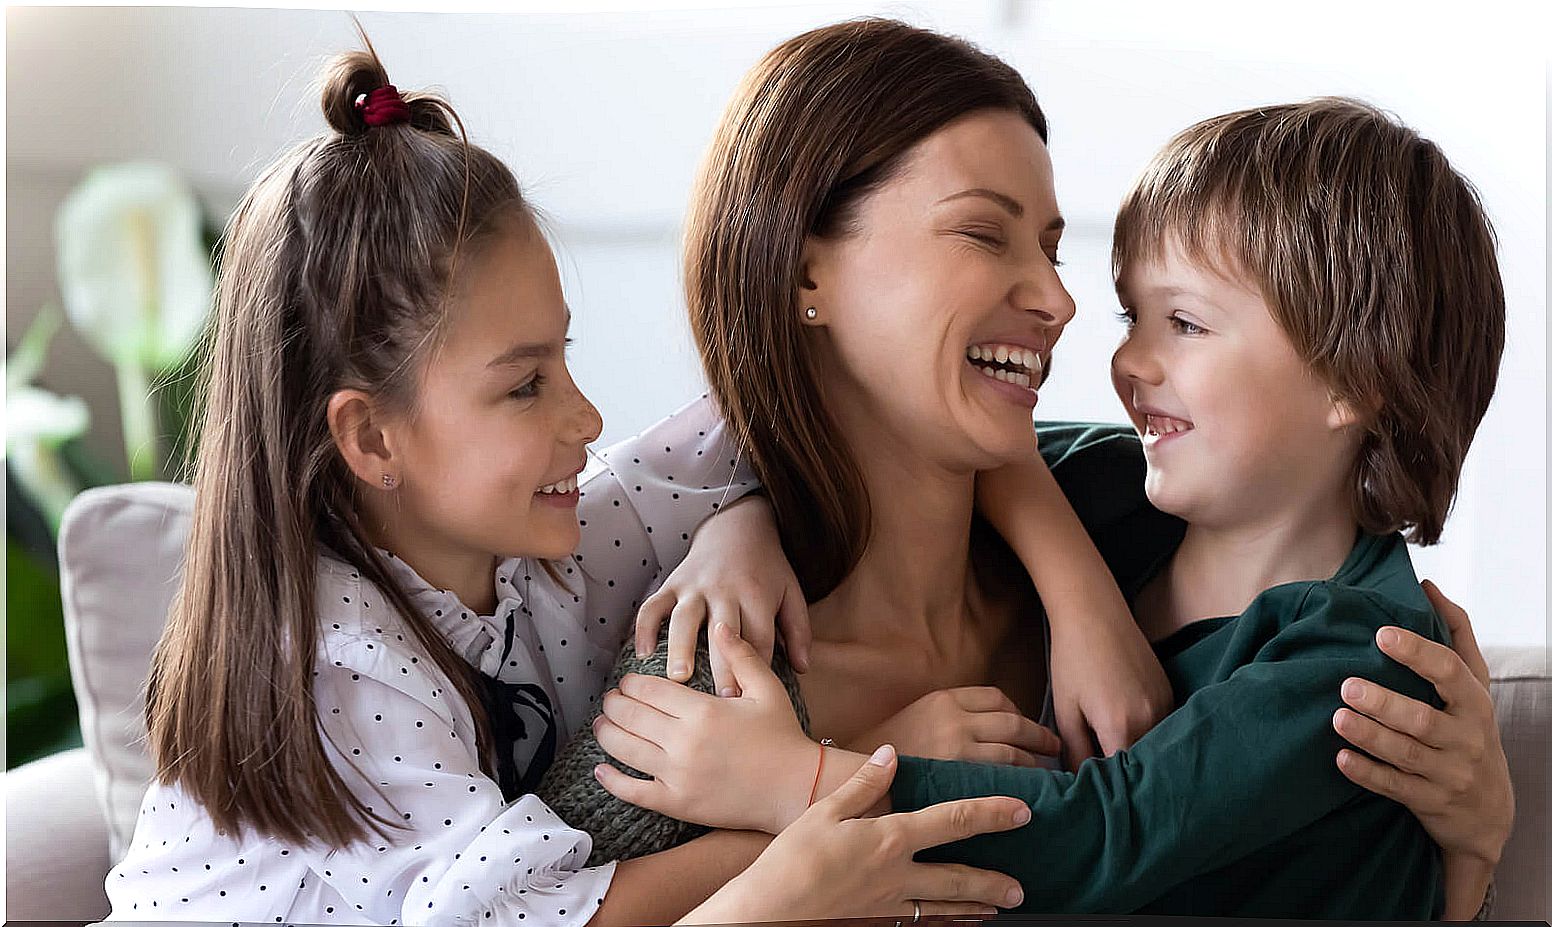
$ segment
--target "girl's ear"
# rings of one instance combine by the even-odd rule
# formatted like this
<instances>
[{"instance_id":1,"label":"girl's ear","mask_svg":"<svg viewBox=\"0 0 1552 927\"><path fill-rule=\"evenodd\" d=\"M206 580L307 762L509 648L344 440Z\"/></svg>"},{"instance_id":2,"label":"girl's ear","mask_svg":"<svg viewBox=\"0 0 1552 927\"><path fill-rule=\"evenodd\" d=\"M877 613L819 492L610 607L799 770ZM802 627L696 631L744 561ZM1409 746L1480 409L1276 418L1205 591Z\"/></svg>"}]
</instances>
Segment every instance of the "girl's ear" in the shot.
<instances>
[{"instance_id":1,"label":"girl's ear","mask_svg":"<svg viewBox=\"0 0 1552 927\"><path fill-rule=\"evenodd\" d=\"M327 408L327 422L336 447L354 475L369 487L376 489L391 489L400 481L399 462L392 452L392 442L370 394L358 389L342 389L331 395Z\"/></svg>"}]
</instances>

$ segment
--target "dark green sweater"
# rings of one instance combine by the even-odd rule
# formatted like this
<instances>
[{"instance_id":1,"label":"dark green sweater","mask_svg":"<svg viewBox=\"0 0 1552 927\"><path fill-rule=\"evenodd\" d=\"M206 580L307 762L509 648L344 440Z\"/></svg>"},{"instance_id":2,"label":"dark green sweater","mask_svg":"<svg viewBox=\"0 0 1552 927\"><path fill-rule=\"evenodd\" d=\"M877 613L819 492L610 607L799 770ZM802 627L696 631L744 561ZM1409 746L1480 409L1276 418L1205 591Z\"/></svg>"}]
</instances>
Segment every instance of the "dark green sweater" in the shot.
<instances>
[{"instance_id":1,"label":"dark green sweater","mask_svg":"<svg viewBox=\"0 0 1552 927\"><path fill-rule=\"evenodd\" d=\"M1360 919L1424 919L1439 916L1444 899L1438 850L1407 808L1351 784L1336 768L1335 755L1344 742L1331 726L1343 679L1356 675L1437 705L1430 685L1377 650L1373 634L1382 625L1398 625L1443 643L1449 639L1414 575L1402 538L1362 535L1338 572L1327 581L1289 583L1266 590L1239 616L1198 620L1154 647L1174 687L1177 709L1127 751L1082 763L1077 773L902 757L892 792L895 810L908 811L943 801L986 795L1013 795L1028 802L1032 822L1016 831L974 838L919 854L922 860L953 861L1007 872L1025 886L1024 913L1138 913ZM1132 430L1118 426L1042 425L1040 447L1129 598L1166 564L1183 534L1183 523L1148 506L1143 490L1144 461Z\"/></svg>"}]
</instances>

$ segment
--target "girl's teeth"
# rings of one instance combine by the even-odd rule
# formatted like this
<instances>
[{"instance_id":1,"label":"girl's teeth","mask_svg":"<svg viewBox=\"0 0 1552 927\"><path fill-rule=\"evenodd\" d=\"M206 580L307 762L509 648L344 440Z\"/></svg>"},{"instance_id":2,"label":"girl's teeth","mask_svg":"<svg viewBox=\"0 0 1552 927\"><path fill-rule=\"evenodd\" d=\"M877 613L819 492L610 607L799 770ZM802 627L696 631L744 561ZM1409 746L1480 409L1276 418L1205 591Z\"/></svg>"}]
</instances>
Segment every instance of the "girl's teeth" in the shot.
<instances>
[{"instance_id":1,"label":"girl's teeth","mask_svg":"<svg viewBox=\"0 0 1552 927\"><path fill-rule=\"evenodd\" d=\"M576 476L572 476L562 481L555 483L540 487L538 492L546 494L565 493L577 490L578 485Z\"/></svg>"}]
</instances>

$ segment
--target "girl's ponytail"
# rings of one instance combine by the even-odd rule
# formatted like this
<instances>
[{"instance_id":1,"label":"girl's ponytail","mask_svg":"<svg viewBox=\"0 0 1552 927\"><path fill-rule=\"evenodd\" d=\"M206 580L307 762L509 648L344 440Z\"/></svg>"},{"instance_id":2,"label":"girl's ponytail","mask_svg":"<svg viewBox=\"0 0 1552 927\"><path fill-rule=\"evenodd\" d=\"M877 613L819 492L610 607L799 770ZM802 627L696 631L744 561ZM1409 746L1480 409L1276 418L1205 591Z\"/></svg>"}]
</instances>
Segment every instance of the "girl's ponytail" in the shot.
<instances>
[{"instance_id":1,"label":"girl's ponytail","mask_svg":"<svg viewBox=\"0 0 1552 927\"><path fill-rule=\"evenodd\" d=\"M202 414L192 475L196 500L182 583L148 674L147 710L148 743L162 783L177 783L207 808L217 828L235 833L249 826L288 842L342 846L400 822L368 810L348 789L324 749L315 712L311 679L317 647L316 559L323 548L347 560L388 595L425 651L466 702L475 720L481 767L491 773L489 728L471 667L413 607L370 542L356 514L356 482L334 447L326 416L329 395L342 388L366 389L390 408L413 409L419 373L439 334L443 305L458 265L507 219L530 219L515 178L504 164L467 140L449 103L430 94L405 94L408 120L369 119L357 102L390 85L386 71L369 47L337 57L324 73L322 107L331 131L299 146L266 170L242 200L226 232L212 328L207 336L201 379Z\"/></svg>"}]
</instances>

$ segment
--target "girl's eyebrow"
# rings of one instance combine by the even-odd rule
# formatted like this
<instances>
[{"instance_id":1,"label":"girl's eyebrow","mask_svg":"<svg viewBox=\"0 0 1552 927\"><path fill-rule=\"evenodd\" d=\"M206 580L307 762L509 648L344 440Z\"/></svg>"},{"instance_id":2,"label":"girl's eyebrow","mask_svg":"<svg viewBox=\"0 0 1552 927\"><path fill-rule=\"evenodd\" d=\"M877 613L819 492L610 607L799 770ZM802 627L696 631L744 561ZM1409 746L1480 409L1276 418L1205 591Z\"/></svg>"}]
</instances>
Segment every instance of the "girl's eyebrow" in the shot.
<instances>
[{"instance_id":1,"label":"girl's eyebrow","mask_svg":"<svg viewBox=\"0 0 1552 927\"><path fill-rule=\"evenodd\" d=\"M516 365L526 360L537 358L542 359L553 357L556 353L554 344L545 342L531 342L514 345L488 363L487 368ZM561 340L564 347L571 347L574 343L574 339L566 337ZM572 315L568 305L566 317L568 331Z\"/></svg>"}]
</instances>

